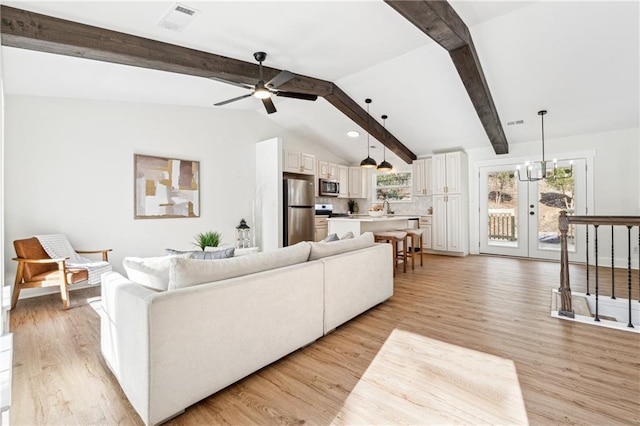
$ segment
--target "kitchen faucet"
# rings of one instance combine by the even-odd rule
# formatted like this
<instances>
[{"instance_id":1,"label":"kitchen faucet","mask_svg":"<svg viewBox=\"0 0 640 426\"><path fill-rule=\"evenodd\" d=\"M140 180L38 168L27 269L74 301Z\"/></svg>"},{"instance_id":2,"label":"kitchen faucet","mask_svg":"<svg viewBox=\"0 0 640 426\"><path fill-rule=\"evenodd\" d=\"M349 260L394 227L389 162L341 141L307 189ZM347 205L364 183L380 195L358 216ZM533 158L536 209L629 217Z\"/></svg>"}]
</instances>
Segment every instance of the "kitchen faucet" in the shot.
<instances>
[{"instance_id":1,"label":"kitchen faucet","mask_svg":"<svg viewBox=\"0 0 640 426\"><path fill-rule=\"evenodd\" d=\"M382 208L383 210L386 214L390 214L391 213L390 209L390 205L388 201L388 200L385 199L383 202ZM385 208L385 203L387 207L386 206L386 211Z\"/></svg>"}]
</instances>

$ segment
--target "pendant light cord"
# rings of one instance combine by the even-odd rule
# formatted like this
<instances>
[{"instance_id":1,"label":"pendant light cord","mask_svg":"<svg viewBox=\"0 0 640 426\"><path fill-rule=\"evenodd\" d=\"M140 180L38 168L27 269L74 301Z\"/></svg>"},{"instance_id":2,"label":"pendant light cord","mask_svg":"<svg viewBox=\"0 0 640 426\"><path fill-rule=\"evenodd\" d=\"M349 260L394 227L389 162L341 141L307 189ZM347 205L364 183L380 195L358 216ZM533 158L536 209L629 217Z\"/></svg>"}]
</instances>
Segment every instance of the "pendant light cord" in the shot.
<instances>
[{"instance_id":1,"label":"pendant light cord","mask_svg":"<svg viewBox=\"0 0 640 426\"><path fill-rule=\"evenodd\" d=\"M370 98L366 100L367 106L367 113L368 117L367 128L367 156L369 159L370 155L370 120L369 105L371 102Z\"/></svg>"}]
</instances>

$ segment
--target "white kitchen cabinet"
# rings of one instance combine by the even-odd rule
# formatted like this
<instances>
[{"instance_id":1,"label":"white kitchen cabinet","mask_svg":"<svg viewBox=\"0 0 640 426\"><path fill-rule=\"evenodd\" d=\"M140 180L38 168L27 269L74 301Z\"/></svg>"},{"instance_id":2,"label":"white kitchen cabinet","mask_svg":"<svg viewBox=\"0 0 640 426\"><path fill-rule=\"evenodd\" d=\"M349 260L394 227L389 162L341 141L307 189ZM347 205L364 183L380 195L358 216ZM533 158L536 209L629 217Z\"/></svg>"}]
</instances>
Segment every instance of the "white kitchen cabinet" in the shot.
<instances>
[{"instance_id":1,"label":"white kitchen cabinet","mask_svg":"<svg viewBox=\"0 0 640 426\"><path fill-rule=\"evenodd\" d=\"M459 253L464 255L468 254L468 234L466 218L467 214L466 198L460 194L436 195L433 197L432 240L432 249L440 251L454 252Z\"/></svg>"},{"instance_id":2,"label":"white kitchen cabinet","mask_svg":"<svg viewBox=\"0 0 640 426\"><path fill-rule=\"evenodd\" d=\"M421 159L413 161L412 166L413 192L413 196L425 196L432 195L432 188L431 184L432 178L432 161L431 157L426 159Z\"/></svg>"},{"instance_id":3,"label":"white kitchen cabinet","mask_svg":"<svg viewBox=\"0 0 640 426\"><path fill-rule=\"evenodd\" d=\"M467 166L467 157L465 153L459 151L450 153L434 155L432 158L432 170L433 194L442 194L463 193L463 186L466 187Z\"/></svg>"},{"instance_id":4,"label":"white kitchen cabinet","mask_svg":"<svg viewBox=\"0 0 640 426\"><path fill-rule=\"evenodd\" d=\"M315 157L313 154L284 150L284 160L283 171L288 172L304 174L310 174L312 175L316 173L315 167L316 165Z\"/></svg>"},{"instance_id":5,"label":"white kitchen cabinet","mask_svg":"<svg viewBox=\"0 0 640 426\"><path fill-rule=\"evenodd\" d=\"M423 249L428 250L432 249L432 216L420 216L420 222L419 226L423 231Z\"/></svg>"},{"instance_id":6,"label":"white kitchen cabinet","mask_svg":"<svg viewBox=\"0 0 640 426\"><path fill-rule=\"evenodd\" d=\"M337 170L339 185L340 185L339 189L339 193L338 198L349 198L349 167L345 166L337 166Z\"/></svg>"},{"instance_id":7,"label":"white kitchen cabinet","mask_svg":"<svg viewBox=\"0 0 640 426\"><path fill-rule=\"evenodd\" d=\"M464 255L468 254L468 213L467 176L468 172L467 157L463 151L443 154L434 155L432 165L433 189L432 246L432 250L451 252Z\"/></svg>"},{"instance_id":8,"label":"white kitchen cabinet","mask_svg":"<svg viewBox=\"0 0 640 426\"><path fill-rule=\"evenodd\" d=\"M349 186L348 197L351 198L365 198L363 191L363 169L359 167L349 167L348 170L348 182L348 188Z\"/></svg>"},{"instance_id":9,"label":"white kitchen cabinet","mask_svg":"<svg viewBox=\"0 0 640 426\"><path fill-rule=\"evenodd\" d=\"M334 180L338 180L339 178L338 165L333 163L329 163L328 166L329 173L328 174L328 178Z\"/></svg>"},{"instance_id":10,"label":"white kitchen cabinet","mask_svg":"<svg viewBox=\"0 0 640 426\"><path fill-rule=\"evenodd\" d=\"M317 161L317 176L318 178L334 180L338 180L339 176L338 169L338 165L336 164L323 161Z\"/></svg>"}]
</instances>

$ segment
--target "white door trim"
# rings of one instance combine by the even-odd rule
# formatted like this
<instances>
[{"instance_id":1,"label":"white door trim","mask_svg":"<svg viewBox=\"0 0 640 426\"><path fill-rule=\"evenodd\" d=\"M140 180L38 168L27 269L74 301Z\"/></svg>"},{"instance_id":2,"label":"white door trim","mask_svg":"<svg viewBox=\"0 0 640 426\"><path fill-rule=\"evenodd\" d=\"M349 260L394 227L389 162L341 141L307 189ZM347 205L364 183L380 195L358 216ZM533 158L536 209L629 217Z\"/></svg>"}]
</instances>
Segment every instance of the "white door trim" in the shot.
<instances>
[{"instance_id":1,"label":"white door trim","mask_svg":"<svg viewBox=\"0 0 640 426\"><path fill-rule=\"evenodd\" d=\"M475 161L470 165L469 184L470 191L469 204L469 250L470 254L479 254L480 236L480 206L479 202L480 186L480 178L479 180L480 167L506 165L504 164L524 163L525 161L537 158L540 154L535 154L528 157L509 157ZM552 158L556 157L561 159L570 158L585 158L587 167L586 185L587 203L587 214L594 214L594 179L595 171L594 166L596 154L596 150L589 150L585 151L573 151L553 154ZM591 244L590 242L589 253L590 259L593 259L593 253Z\"/></svg>"}]
</instances>

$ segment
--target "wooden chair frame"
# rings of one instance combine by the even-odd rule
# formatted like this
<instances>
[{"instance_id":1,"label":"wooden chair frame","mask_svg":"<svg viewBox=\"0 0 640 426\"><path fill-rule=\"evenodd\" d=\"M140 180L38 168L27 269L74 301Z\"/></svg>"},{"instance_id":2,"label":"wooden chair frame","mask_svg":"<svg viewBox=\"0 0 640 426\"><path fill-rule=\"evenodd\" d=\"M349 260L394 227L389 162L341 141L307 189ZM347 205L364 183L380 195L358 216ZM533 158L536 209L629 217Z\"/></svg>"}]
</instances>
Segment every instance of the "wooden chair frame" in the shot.
<instances>
[{"instance_id":1,"label":"wooden chair frame","mask_svg":"<svg viewBox=\"0 0 640 426\"><path fill-rule=\"evenodd\" d=\"M54 286L59 286L64 310L69 309L69 290L68 273L75 269L68 269L66 263L69 258L43 259L32 259L16 257L11 260L18 262L11 303L11 309L15 309L19 296L21 290L27 288L38 288ZM60 279L39 281L26 281L24 278L24 268L25 264L52 264L57 262ZM97 250L85 251L75 250L79 254L102 254L102 260L108 262L108 254L113 249L107 249L103 250Z\"/></svg>"}]
</instances>

